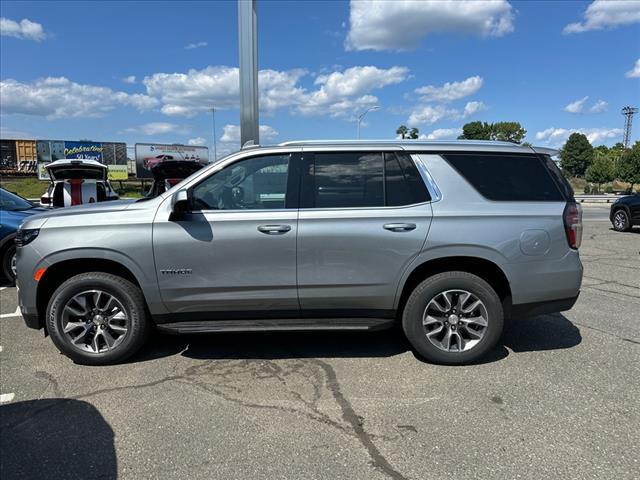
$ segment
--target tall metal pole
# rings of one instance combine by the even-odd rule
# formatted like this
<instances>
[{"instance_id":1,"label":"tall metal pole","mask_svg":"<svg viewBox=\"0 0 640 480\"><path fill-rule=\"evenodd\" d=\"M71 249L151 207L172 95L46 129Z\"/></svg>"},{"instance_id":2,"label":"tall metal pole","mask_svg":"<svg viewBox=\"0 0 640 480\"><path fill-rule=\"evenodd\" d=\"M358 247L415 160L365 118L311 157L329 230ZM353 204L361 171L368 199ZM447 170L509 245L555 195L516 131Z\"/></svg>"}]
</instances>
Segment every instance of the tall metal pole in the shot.
<instances>
[{"instance_id":1,"label":"tall metal pole","mask_svg":"<svg viewBox=\"0 0 640 480\"><path fill-rule=\"evenodd\" d=\"M240 104L240 124L241 148L248 142L259 145L258 81L257 38L257 25L256 0L238 0L239 60Z\"/></svg>"},{"instance_id":2,"label":"tall metal pole","mask_svg":"<svg viewBox=\"0 0 640 480\"><path fill-rule=\"evenodd\" d=\"M217 159L217 137L216 133L215 114L215 107L212 107L212 117L213 133L213 137L214 157L214 161L218 160Z\"/></svg>"},{"instance_id":3,"label":"tall metal pole","mask_svg":"<svg viewBox=\"0 0 640 480\"><path fill-rule=\"evenodd\" d=\"M369 111L374 111L380 109L380 106L376 105L371 107L370 107L361 114L358 116L357 125L357 139L360 139L360 125L362 120Z\"/></svg>"},{"instance_id":4,"label":"tall metal pole","mask_svg":"<svg viewBox=\"0 0 640 480\"><path fill-rule=\"evenodd\" d=\"M621 112L625 117L625 123L623 133L623 144L625 149L629 148L632 126L633 116L638 112L638 108L629 106L623 107Z\"/></svg>"}]
</instances>

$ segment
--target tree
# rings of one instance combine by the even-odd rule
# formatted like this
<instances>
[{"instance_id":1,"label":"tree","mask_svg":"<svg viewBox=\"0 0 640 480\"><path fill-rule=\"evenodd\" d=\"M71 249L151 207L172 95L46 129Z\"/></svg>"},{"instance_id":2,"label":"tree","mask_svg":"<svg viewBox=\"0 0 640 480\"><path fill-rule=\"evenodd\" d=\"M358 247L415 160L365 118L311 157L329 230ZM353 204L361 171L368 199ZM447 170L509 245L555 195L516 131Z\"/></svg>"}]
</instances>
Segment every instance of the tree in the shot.
<instances>
[{"instance_id":1,"label":"tree","mask_svg":"<svg viewBox=\"0 0 640 480\"><path fill-rule=\"evenodd\" d=\"M606 153L600 149L595 152L593 161L586 171L585 176L586 180L597 185L598 192L600 190L600 184L612 181L615 175L614 161L607 151Z\"/></svg>"},{"instance_id":2,"label":"tree","mask_svg":"<svg viewBox=\"0 0 640 480\"><path fill-rule=\"evenodd\" d=\"M463 125L463 133L458 137L459 139L482 140L493 140L506 141L520 144L526 135L526 130L521 126L519 122L503 122L491 123L476 121Z\"/></svg>"},{"instance_id":3,"label":"tree","mask_svg":"<svg viewBox=\"0 0 640 480\"><path fill-rule=\"evenodd\" d=\"M463 133L457 139L478 140L491 140L491 125L485 122L477 121L476 121L465 124L463 127Z\"/></svg>"},{"instance_id":4,"label":"tree","mask_svg":"<svg viewBox=\"0 0 640 480\"><path fill-rule=\"evenodd\" d=\"M585 135L578 133L572 133L569 137L567 141L560 152L561 168L571 176L583 176L593 160L593 148Z\"/></svg>"},{"instance_id":5,"label":"tree","mask_svg":"<svg viewBox=\"0 0 640 480\"><path fill-rule=\"evenodd\" d=\"M413 139L418 139L419 137L419 132L418 128L415 128L415 127L411 129L409 133L408 138Z\"/></svg>"},{"instance_id":6,"label":"tree","mask_svg":"<svg viewBox=\"0 0 640 480\"><path fill-rule=\"evenodd\" d=\"M636 141L632 148L624 151L618 163L617 175L622 180L631 184L631 191L633 189L634 184L640 184L640 141Z\"/></svg>"},{"instance_id":7,"label":"tree","mask_svg":"<svg viewBox=\"0 0 640 480\"><path fill-rule=\"evenodd\" d=\"M405 125L401 125L396 131L396 134L401 136L402 140L403 139L407 138L405 137L408 133L409 130L408 129Z\"/></svg>"}]
</instances>

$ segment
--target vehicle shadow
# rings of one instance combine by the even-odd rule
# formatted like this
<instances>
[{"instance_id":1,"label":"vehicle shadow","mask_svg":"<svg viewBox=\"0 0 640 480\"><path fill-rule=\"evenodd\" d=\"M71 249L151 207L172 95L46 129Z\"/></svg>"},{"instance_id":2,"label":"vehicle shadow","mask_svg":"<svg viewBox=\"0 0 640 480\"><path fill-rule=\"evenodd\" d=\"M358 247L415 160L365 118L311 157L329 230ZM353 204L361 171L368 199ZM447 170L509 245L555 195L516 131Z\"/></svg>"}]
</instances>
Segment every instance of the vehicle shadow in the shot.
<instances>
[{"instance_id":1,"label":"vehicle shadow","mask_svg":"<svg viewBox=\"0 0 640 480\"><path fill-rule=\"evenodd\" d=\"M2 478L13 479L23 479L46 478L51 480L100 478L108 480L117 478L117 461L114 443L114 434L113 430L94 406L84 401L59 398L10 403L0 407L0 470Z\"/></svg>"},{"instance_id":2,"label":"vehicle shadow","mask_svg":"<svg viewBox=\"0 0 640 480\"><path fill-rule=\"evenodd\" d=\"M376 332L274 332L223 333L206 335L192 335L176 336L160 334L156 332L144 348L129 361L135 363L180 354L188 358L214 360L219 359L264 359L389 357L413 350L399 326L388 330ZM506 358L510 351L516 353L570 348L579 344L582 338L577 327L561 314L552 314L523 319L514 319L506 323L504 334L499 346L493 349L480 363L492 363ZM414 353L417 359L422 360Z\"/></svg>"}]
</instances>

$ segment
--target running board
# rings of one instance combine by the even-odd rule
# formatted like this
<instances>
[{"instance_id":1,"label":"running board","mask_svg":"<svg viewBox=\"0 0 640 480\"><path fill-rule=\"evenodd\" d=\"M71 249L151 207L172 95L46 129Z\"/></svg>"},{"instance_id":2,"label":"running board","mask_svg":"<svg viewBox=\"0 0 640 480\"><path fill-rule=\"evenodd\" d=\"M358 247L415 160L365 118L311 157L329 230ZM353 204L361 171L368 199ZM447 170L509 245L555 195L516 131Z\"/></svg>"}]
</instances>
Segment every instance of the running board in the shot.
<instances>
[{"instance_id":1,"label":"running board","mask_svg":"<svg viewBox=\"0 0 640 480\"><path fill-rule=\"evenodd\" d=\"M211 333L224 332L282 331L372 331L381 330L392 327L394 323L394 319L366 318L330 318L326 319L307 318L303 319L223 320L186 321L180 322L157 324L158 330L168 333L177 334Z\"/></svg>"}]
</instances>

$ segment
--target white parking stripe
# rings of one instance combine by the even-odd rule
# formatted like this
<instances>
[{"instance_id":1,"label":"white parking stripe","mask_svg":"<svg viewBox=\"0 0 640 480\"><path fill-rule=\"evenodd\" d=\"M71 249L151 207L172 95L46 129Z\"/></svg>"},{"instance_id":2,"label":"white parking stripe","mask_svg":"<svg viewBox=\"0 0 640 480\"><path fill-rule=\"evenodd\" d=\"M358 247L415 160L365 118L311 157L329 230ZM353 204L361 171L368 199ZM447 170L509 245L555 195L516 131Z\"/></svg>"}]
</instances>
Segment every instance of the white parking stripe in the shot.
<instances>
[{"instance_id":1,"label":"white parking stripe","mask_svg":"<svg viewBox=\"0 0 640 480\"><path fill-rule=\"evenodd\" d=\"M13 313L0 314L0 318L6 318L10 317L21 316L21 314L19 306L18 306L15 312Z\"/></svg>"},{"instance_id":2,"label":"white parking stripe","mask_svg":"<svg viewBox=\"0 0 640 480\"><path fill-rule=\"evenodd\" d=\"M0 287L0 291L2 291L10 287Z\"/></svg>"},{"instance_id":3,"label":"white parking stripe","mask_svg":"<svg viewBox=\"0 0 640 480\"><path fill-rule=\"evenodd\" d=\"M0 354L3 350L3 348L1 345L0 348Z\"/></svg>"},{"instance_id":4,"label":"white parking stripe","mask_svg":"<svg viewBox=\"0 0 640 480\"><path fill-rule=\"evenodd\" d=\"M0 403L5 403L10 402L14 399L15 395L14 393L10 393L6 394L0 394Z\"/></svg>"}]
</instances>

